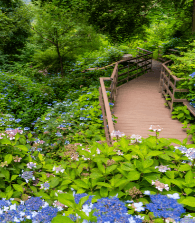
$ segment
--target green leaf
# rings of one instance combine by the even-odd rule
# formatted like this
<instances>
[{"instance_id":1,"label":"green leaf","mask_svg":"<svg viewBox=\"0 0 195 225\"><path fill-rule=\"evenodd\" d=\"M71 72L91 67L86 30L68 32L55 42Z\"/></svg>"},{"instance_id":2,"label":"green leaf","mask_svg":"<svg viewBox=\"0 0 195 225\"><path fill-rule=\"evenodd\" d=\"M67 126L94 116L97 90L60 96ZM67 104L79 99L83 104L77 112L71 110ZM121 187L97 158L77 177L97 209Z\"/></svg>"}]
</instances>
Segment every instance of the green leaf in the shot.
<instances>
[{"instance_id":1,"label":"green leaf","mask_svg":"<svg viewBox=\"0 0 195 225\"><path fill-rule=\"evenodd\" d=\"M76 209L75 212L83 219L89 220L89 217L84 213L86 212L80 211Z\"/></svg>"},{"instance_id":2,"label":"green leaf","mask_svg":"<svg viewBox=\"0 0 195 225\"><path fill-rule=\"evenodd\" d=\"M134 172L129 172L127 176L127 177L129 181L138 180L140 177L140 173L137 171L132 171Z\"/></svg>"},{"instance_id":3,"label":"green leaf","mask_svg":"<svg viewBox=\"0 0 195 225\"><path fill-rule=\"evenodd\" d=\"M51 222L52 223L73 223L75 222L71 220L68 216L63 216L59 215L55 217L54 217Z\"/></svg>"},{"instance_id":4,"label":"green leaf","mask_svg":"<svg viewBox=\"0 0 195 225\"><path fill-rule=\"evenodd\" d=\"M147 168L153 165L154 161L151 159L145 159L147 160L142 161L143 168Z\"/></svg>"},{"instance_id":5,"label":"green leaf","mask_svg":"<svg viewBox=\"0 0 195 225\"><path fill-rule=\"evenodd\" d=\"M101 197L105 198L106 197L108 196L108 191L107 187L101 187L100 192Z\"/></svg>"},{"instance_id":6,"label":"green leaf","mask_svg":"<svg viewBox=\"0 0 195 225\"><path fill-rule=\"evenodd\" d=\"M74 209L75 209L75 204L77 204L73 202L62 197L64 196L60 195L58 197L58 201L63 204Z\"/></svg>"},{"instance_id":7,"label":"green leaf","mask_svg":"<svg viewBox=\"0 0 195 225\"><path fill-rule=\"evenodd\" d=\"M97 182L96 185L102 186L106 187L111 188L111 185L107 183L103 182Z\"/></svg>"},{"instance_id":8,"label":"green leaf","mask_svg":"<svg viewBox=\"0 0 195 225\"><path fill-rule=\"evenodd\" d=\"M170 143L173 143L181 145L182 143L182 142L176 139L172 138L171 138L168 140L172 142Z\"/></svg>"},{"instance_id":9,"label":"green leaf","mask_svg":"<svg viewBox=\"0 0 195 225\"><path fill-rule=\"evenodd\" d=\"M32 135L31 133L28 133L28 137L29 139L33 136Z\"/></svg>"},{"instance_id":10,"label":"green leaf","mask_svg":"<svg viewBox=\"0 0 195 225\"><path fill-rule=\"evenodd\" d=\"M190 171L189 170L185 176L185 182L187 183L191 183L189 182L193 181L193 174L191 170Z\"/></svg>"},{"instance_id":11,"label":"green leaf","mask_svg":"<svg viewBox=\"0 0 195 225\"><path fill-rule=\"evenodd\" d=\"M9 199L11 198L13 194L13 190L11 190L7 193L6 194L6 198Z\"/></svg>"},{"instance_id":12,"label":"green leaf","mask_svg":"<svg viewBox=\"0 0 195 225\"><path fill-rule=\"evenodd\" d=\"M72 183L72 181L70 180L63 180L61 184L61 186L62 186Z\"/></svg>"},{"instance_id":13,"label":"green leaf","mask_svg":"<svg viewBox=\"0 0 195 225\"><path fill-rule=\"evenodd\" d=\"M37 192L37 188L33 186L30 186L30 188L35 194Z\"/></svg>"},{"instance_id":14,"label":"green leaf","mask_svg":"<svg viewBox=\"0 0 195 225\"><path fill-rule=\"evenodd\" d=\"M90 175L90 178L99 178L104 176L100 173L96 172L92 172Z\"/></svg>"},{"instance_id":15,"label":"green leaf","mask_svg":"<svg viewBox=\"0 0 195 225\"><path fill-rule=\"evenodd\" d=\"M109 174L113 171L119 166L117 165L112 165L106 168L106 174Z\"/></svg>"},{"instance_id":16,"label":"green leaf","mask_svg":"<svg viewBox=\"0 0 195 225\"><path fill-rule=\"evenodd\" d=\"M132 156L131 154L128 154L124 155L124 158L128 160L129 162L131 160ZM115 159L115 161L116 161L116 160Z\"/></svg>"},{"instance_id":17,"label":"green leaf","mask_svg":"<svg viewBox=\"0 0 195 225\"><path fill-rule=\"evenodd\" d=\"M43 191L39 191L41 192L37 192L33 194L38 197L42 197L44 199L50 199L50 196L44 192Z\"/></svg>"},{"instance_id":18,"label":"green leaf","mask_svg":"<svg viewBox=\"0 0 195 225\"><path fill-rule=\"evenodd\" d=\"M75 182L77 186L87 189L90 187L83 181L81 180L74 180L74 182Z\"/></svg>"},{"instance_id":19,"label":"green leaf","mask_svg":"<svg viewBox=\"0 0 195 225\"><path fill-rule=\"evenodd\" d=\"M15 190L23 193L24 191L22 186L17 184L13 184L13 187Z\"/></svg>"},{"instance_id":20,"label":"green leaf","mask_svg":"<svg viewBox=\"0 0 195 225\"><path fill-rule=\"evenodd\" d=\"M180 165L180 168L179 166L178 171L186 171L191 170L191 166L188 164L184 164L186 165Z\"/></svg>"},{"instance_id":21,"label":"green leaf","mask_svg":"<svg viewBox=\"0 0 195 225\"><path fill-rule=\"evenodd\" d=\"M54 188L55 187L59 184L60 180L58 177L54 177L53 179L52 177L50 184L50 188Z\"/></svg>"},{"instance_id":22,"label":"green leaf","mask_svg":"<svg viewBox=\"0 0 195 225\"><path fill-rule=\"evenodd\" d=\"M102 163L98 162L97 161L97 165L99 169L102 173L105 173L105 168Z\"/></svg>"},{"instance_id":23,"label":"green leaf","mask_svg":"<svg viewBox=\"0 0 195 225\"><path fill-rule=\"evenodd\" d=\"M18 146L14 146L24 151L28 151L28 148L24 145L16 145Z\"/></svg>"},{"instance_id":24,"label":"green leaf","mask_svg":"<svg viewBox=\"0 0 195 225\"><path fill-rule=\"evenodd\" d=\"M19 175L12 175L11 177L11 181L15 180Z\"/></svg>"},{"instance_id":25,"label":"green leaf","mask_svg":"<svg viewBox=\"0 0 195 225\"><path fill-rule=\"evenodd\" d=\"M193 189L189 188L185 188L184 191L188 196L191 192L193 192Z\"/></svg>"},{"instance_id":26,"label":"green leaf","mask_svg":"<svg viewBox=\"0 0 195 225\"><path fill-rule=\"evenodd\" d=\"M170 180L172 184L174 184L180 188L181 190L182 188L182 182L175 179L172 179Z\"/></svg>"},{"instance_id":27,"label":"green leaf","mask_svg":"<svg viewBox=\"0 0 195 225\"><path fill-rule=\"evenodd\" d=\"M10 177L10 175L9 171L2 168L1 172L5 177L8 181Z\"/></svg>"},{"instance_id":28,"label":"green leaf","mask_svg":"<svg viewBox=\"0 0 195 225\"><path fill-rule=\"evenodd\" d=\"M89 195L82 197L79 202L79 208L81 208L85 202L89 199Z\"/></svg>"},{"instance_id":29,"label":"green leaf","mask_svg":"<svg viewBox=\"0 0 195 225\"><path fill-rule=\"evenodd\" d=\"M11 163L13 158L11 154L7 154L4 159L4 163L6 160L8 165L9 164Z\"/></svg>"},{"instance_id":30,"label":"green leaf","mask_svg":"<svg viewBox=\"0 0 195 225\"><path fill-rule=\"evenodd\" d=\"M2 144L6 144L11 145L11 144L10 140L6 139L0 139L0 143Z\"/></svg>"},{"instance_id":31,"label":"green leaf","mask_svg":"<svg viewBox=\"0 0 195 225\"><path fill-rule=\"evenodd\" d=\"M195 197L189 196L187 198L186 196L186 200L185 198L182 202L179 203L187 205L191 207L195 207Z\"/></svg>"},{"instance_id":32,"label":"green leaf","mask_svg":"<svg viewBox=\"0 0 195 225\"><path fill-rule=\"evenodd\" d=\"M165 173L169 178L174 179L175 175L175 171L166 171Z\"/></svg>"},{"instance_id":33,"label":"green leaf","mask_svg":"<svg viewBox=\"0 0 195 225\"><path fill-rule=\"evenodd\" d=\"M132 171L136 170L134 165L130 163L126 162L122 164L121 165L121 169L127 171Z\"/></svg>"},{"instance_id":34,"label":"green leaf","mask_svg":"<svg viewBox=\"0 0 195 225\"><path fill-rule=\"evenodd\" d=\"M125 184L129 182L130 181L126 179L124 180L117 180L119 181L115 183L115 187L119 187L121 185L125 185L123 184L127 185Z\"/></svg>"},{"instance_id":35,"label":"green leaf","mask_svg":"<svg viewBox=\"0 0 195 225\"><path fill-rule=\"evenodd\" d=\"M168 161L171 161L172 160L166 153L164 154L159 155L159 158L161 158Z\"/></svg>"}]
</instances>

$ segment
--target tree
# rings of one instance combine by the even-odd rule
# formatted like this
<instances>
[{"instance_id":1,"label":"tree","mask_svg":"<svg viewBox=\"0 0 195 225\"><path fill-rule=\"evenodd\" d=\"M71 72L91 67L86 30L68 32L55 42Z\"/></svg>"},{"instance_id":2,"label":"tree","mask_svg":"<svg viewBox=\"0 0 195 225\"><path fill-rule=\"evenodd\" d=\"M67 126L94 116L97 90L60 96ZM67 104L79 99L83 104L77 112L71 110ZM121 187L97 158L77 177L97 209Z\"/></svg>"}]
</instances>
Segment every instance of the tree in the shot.
<instances>
[{"instance_id":1,"label":"tree","mask_svg":"<svg viewBox=\"0 0 195 225\"><path fill-rule=\"evenodd\" d=\"M63 69L64 65L64 61L63 56L67 54L79 54L80 49L83 52L91 47L92 50L97 47L96 41L99 44L98 36L94 33L93 28L87 25L81 18L80 22L74 13L66 9L58 7L50 3L46 3L41 8L39 2L37 6L33 10L36 15L36 19L32 25L32 29L34 32L36 34L49 44L45 46L45 50L54 46L56 50L58 57L59 63L60 65L61 75L64 76L64 72ZM90 43L93 43L94 46L91 46Z\"/></svg>"},{"instance_id":2,"label":"tree","mask_svg":"<svg viewBox=\"0 0 195 225\"><path fill-rule=\"evenodd\" d=\"M14 0L2 0L0 3L0 39L0 50L1 50L3 54L7 54L11 56L10 57L13 61L12 55L15 54L19 53L19 50L23 48L30 34L30 20L32 15L30 13L27 6L20 0L12 1Z\"/></svg>"}]
</instances>

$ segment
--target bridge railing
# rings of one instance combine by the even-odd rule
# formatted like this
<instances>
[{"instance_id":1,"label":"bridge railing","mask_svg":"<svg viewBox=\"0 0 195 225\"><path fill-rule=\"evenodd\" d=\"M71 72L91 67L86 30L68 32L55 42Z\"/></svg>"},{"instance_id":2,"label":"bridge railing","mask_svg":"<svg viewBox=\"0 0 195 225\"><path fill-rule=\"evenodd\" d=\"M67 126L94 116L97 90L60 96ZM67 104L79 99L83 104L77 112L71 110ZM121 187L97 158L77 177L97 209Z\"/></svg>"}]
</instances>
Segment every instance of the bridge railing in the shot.
<instances>
[{"instance_id":1,"label":"bridge railing","mask_svg":"<svg viewBox=\"0 0 195 225\"><path fill-rule=\"evenodd\" d=\"M136 76L142 73L143 75L147 71L152 69L152 58L153 52L148 51L144 49L138 48L137 47L138 53L138 55L129 59L119 61L115 63L115 66L113 71L111 77L100 77L100 84L99 91L100 95L99 99L103 117L104 126L106 137L107 142L109 146L112 146L113 142L114 142L113 137L116 136L112 133L115 131L109 104L108 97L106 91L107 90L109 90L111 94L109 98L111 102L115 101L116 100L117 92L118 87L122 85L120 83L125 81L128 82L130 77L131 78ZM105 79L111 81L111 86L106 88L104 83ZM128 68L128 71L124 73L120 74L118 72L122 70ZM120 64L125 65L124 67L120 68L119 67ZM119 77L123 77L124 79L118 80ZM126 77L124 78L124 74ZM133 72L135 71L136 73ZM131 77L130 75L131 72Z\"/></svg>"}]
</instances>

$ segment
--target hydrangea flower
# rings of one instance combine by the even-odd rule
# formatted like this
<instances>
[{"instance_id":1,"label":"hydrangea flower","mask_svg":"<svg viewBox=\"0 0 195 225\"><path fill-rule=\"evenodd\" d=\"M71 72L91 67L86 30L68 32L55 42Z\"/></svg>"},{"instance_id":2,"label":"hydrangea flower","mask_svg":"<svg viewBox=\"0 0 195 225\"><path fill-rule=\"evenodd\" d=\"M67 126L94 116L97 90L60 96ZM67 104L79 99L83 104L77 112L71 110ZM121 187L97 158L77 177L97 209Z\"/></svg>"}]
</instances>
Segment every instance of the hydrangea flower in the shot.
<instances>
[{"instance_id":1,"label":"hydrangea flower","mask_svg":"<svg viewBox=\"0 0 195 225\"><path fill-rule=\"evenodd\" d=\"M168 198L176 199L180 199L180 197L178 193L173 193L175 194L167 194Z\"/></svg>"},{"instance_id":2,"label":"hydrangea flower","mask_svg":"<svg viewBox=\"0 0 195 225\"><path fill-rule=\"evenodd\" d=\"M156 166L155 169L158 168L159 171L162 172L166 172L168 170L172 170L166 166L160 165L162 166Z\"/></svg>"},{"instance_id":3,"label":"hydrangea flower","mask_svg":"<svg viewBox=\"0 0 195 225\"><path fill-rule=\"evenodd\" d=\"M27 168L32 169L32 168L36 168L36 163L30 162L28 163L27 164Z\"/></svg>"},{"instance_id":4,"label":"hydrangea flower","mask_svg":"<svg viewBox=\"0 0 195 225\"><path fill-rule=\"evenodd\" d=\"M178 222L180 219L181 214L186 212L184 211L186 211L181 204L177 203L177 201L176 199L168 198L168 197L164 195L159 194L157 195L150 195L150 200L151 198L152 203L146 204L146 208L152 212L153 212L155 217L171 218Z\"/></svg>"},{"instance_id":5,"label":"hydrangea flower","mask_svg":"<svg viewBox=\"0 0 195 225\"><path fill-rule=\"evenodd\" d=\"M25 178L26 183L30 182L29 181L29 179L35 180L35 177L33 175L33 171L25 171L24 173L22 169L23 174L22 172L22 175L18 175L21 176L24 180Z\"/></svg>"},{"instance_id":6,"label":"hydrangea flower","mask_svg":"<svg viewBox=\"0 0 195 225\"><path fill-rule=\"evenodd\" d=\"M40 189L48 190L50 186L51 185L47 182L49 181L45 182L44 184L41 184L41 188Z\"/></svg>"},{"instance_id":7,"label":"hydrangea flower","mask_svg":"<svg viewBox=\"0 0 195 225\"><path fill-rule=\"evenodd\" d=\"M154 182L152 179L152 185L155 185L156 187L159 191L163 191L163 189L166 189L168 192L169 188L168 184L164 184L157 180Z\"/></svg>"},{"instance_id":8,"label":"hydrangea flower","mask_svg":"<svg viewBox=\"0 0 195 225\"><path fill-rule=\"evenodd\" d=\"M64 169L59 166L59 167L54 166L53 168L53 172L54 171L57 173L61 172L62 174L64 171Z\"/></svg>"}]
</instances>

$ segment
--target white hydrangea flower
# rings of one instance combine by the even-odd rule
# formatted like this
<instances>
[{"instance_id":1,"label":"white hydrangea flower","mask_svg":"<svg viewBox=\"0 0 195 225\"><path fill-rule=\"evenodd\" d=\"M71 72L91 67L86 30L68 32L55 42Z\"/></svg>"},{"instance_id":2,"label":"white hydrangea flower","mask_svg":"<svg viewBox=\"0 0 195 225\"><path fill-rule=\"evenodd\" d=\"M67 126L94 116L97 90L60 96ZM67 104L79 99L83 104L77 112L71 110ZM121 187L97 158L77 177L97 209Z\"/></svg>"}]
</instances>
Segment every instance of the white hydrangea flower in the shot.
<instances>
[{"instance_id":1,"label":"white hydrangea flower","mask_svg":"<svg viewBox=\"0 0 195 225\"><path fill-rule=\"evenodd\" d=\"M166 195L170 198L176 199L180 199L180 197L178 193L173 193L175 194L168 194Z\"/></svg>"}]
</instances>

